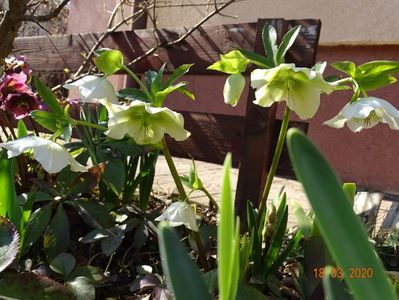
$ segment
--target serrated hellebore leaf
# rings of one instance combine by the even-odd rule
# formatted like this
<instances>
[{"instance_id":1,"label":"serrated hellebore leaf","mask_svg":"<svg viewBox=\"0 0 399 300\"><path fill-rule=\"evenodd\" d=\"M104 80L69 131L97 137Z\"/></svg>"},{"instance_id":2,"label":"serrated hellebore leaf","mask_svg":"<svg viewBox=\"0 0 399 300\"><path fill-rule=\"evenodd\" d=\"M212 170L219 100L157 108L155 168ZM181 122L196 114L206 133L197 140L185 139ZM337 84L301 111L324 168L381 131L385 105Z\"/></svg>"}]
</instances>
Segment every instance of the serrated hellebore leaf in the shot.
<instances>
[{"instance_id":1,"label":"serrated hellebore leaf","mask_svg":"<svg viewBox=\"0 0 399 300\"><path fill-rule=\"evenodd\" d=\"M59 102L54 94L38 77L34 77L34 80L35 86L41 98L49 108L51 111L58 115L64 115L64 111L61 106Z\"/></svg>"},{"instance_id":2,"label":"serrated hellebore leaf","mask_svg":"<svg viewBox=\"0 0 399 300\"><path fill-rule=\"evenodd\" d=\"M52 260L50 264L50 268L55 272L59 273L63 275L65 280L68 277L74 268L76 263L76 259L70 254L66 253L61 253Z\"/></svg>"},{"instance_id":3,"label":"serrated hellebore leaf","mask_svg":"<svg viewBox=\"0 0 399 300\"><path fill-rule=\"evenodd\" d=\"M0 216L0 272L7 268L13 261L18 254L19 246L19 236L17 231L13 224L9 220L5 218Z\"/></svg>"},{"instance_id":4,"label":"serrated hellebore leaf","mask_svg":"<svg viewBox=\"0 0 399 300\"><path fill-rule=\"evenodd\" d=\"M44 250L49 258L52 259L56 257L59 254L66 251L69 245L70 233L69 225L69 221L65 211L61 205L59 205L49 225L46 230L44 235L43 244Z\"/></svg>"},{"instance_id":5,"label":"serrated hellebore leaf","mask_svg":"<svg viewBox=\"0 0 399 300\"><path fill-rule=\"evenodd\" d=\"M287 52L291 47L295 41L300 31L301 27L302 26L298 25L289 30L284 36L280 45L277 50L276 57L277 64L280 64L285 62L285 56Z\"/></svg>"}]
</instances>

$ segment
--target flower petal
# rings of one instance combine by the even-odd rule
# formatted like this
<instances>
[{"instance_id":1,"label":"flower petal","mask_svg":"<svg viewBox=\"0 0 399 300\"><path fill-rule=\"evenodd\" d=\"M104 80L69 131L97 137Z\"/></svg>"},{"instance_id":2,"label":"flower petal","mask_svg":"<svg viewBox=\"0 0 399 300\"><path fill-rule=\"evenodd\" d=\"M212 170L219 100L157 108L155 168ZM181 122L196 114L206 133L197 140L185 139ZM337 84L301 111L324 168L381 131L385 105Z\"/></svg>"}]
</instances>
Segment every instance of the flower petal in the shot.
<instances>
[{"instance_id":1,"label":"flower petal","mask_svg":"<svg viewBox=\"0 0 399 300\"><path fill-rule=\"evenodd\" d=\"M334 128L343 128L347 120L340 112L339 114L332 118L333 119L328 120L323 123L325 125L327 125Z\"/></svg>"},{"instance_id":2,"label":"flower petal","mask_svg":"<svg viewBox=\"0 0 399 300\"><path fill-rule=\"evenodd\" d=\"M35 136L27 136L16 140L5 143L1 143L0 146L8 150L7 154L9 158L17 156L30 149L33 149L34 158L42 165L43 169L49 173L57 173L70 164L72 171L76 171L83 172L87 171L85 167L77 162L67 150L61 145L49 140Z\"/></svg>"},{"instance_id":3,"label":"flower petal","mask_svg":"<svg viewBox=\"0 0 399 300\"><path fill-rule=\"evenodd\" d=\"M178 201L171 204L160 216L155 219L157 221L168 221L170 226L177 226L184 225L191 230L198 231L198 225L197 227L196 217L191 205L184 201Z\"/></svg>"}]
</instances>

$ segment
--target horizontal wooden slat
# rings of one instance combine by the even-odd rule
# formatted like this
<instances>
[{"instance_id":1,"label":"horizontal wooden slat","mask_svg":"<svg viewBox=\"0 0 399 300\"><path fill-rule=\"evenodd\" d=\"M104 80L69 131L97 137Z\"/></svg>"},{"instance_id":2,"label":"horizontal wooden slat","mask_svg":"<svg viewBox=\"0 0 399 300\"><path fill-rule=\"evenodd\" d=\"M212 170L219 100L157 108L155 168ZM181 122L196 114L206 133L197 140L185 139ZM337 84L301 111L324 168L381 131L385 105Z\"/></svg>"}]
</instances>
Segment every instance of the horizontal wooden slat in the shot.
<instances>
[{"instance_id":1,"label":"horizontal wooden slat","mask_svg":"<svg viewBox=\"0 0 399 300\"><path fill-rule=\"evenodd\" d=\"M228 52L233 48L252 48L255 39L256 23L212 26L202 26L176 47L165 49L160 49L155 55L151 55L134 66L134 71L141 74L149 69L157 69L166 61L170 69L185 63L195 63L192 72L196 74L207 74L213 72L205 70L208 66L219 58L220 53ZM80 34L53 36L45 36L22 38L16 38L14 45L14 54L27 55L34 71L47 71L62 70L66 67L74 71L79 67L83 60L82 54L88 52L95 43L101 34L97 33ZM101 45L101 47L116 48L121 50L129 61L143 54L149 49L156 45L159 40L153 30L146 29L126 32L115 32L109 35ZM173 41L185 33L187 28L168 28L157 30L162 41Z\"/></svg>"}]
</instances>

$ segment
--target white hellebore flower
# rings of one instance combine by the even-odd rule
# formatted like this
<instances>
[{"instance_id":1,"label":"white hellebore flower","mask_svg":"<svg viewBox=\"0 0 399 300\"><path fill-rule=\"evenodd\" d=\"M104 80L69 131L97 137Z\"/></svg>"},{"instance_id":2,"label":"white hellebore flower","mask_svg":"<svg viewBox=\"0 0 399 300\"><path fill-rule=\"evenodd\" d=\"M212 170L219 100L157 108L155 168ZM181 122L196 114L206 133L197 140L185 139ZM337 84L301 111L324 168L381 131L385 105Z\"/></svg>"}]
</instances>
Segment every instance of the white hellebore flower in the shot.
<instances>
[{"instance_id":1,"label":"white hellebore flower","mask_svg":"<svg viewBox=\"0 0 399 300\"><path fill-rule=\"evenodd\" d=\"M108 136L114 139L122 139L126 134L133 138L137 144L154 144L160 142L166 132L177 141L182 141L186 139L190 136L190 132L184 129L184 120L181 114L164 107L153 107L150 103L146 103L141 101L135 100L136 101L131 101L129 105L118 105L102 102L107 108L109 116L108 129L105 133Z\"/></svg>"},{"instance_id":2,"label":"white hellebore flower","mask_svg":"<svg viewBox=\"0 0 399 300\"><path fill-rule=\"evenodd\" d=\"M170 226L174 227L184 225L189 229L193 231L197 231L199 230L196 222L196 218L195 214L191 205L184 201L178 201L171 204L160 216L155 219L157 221L167 221Z\"/></svg>"},{"instance_id":3,"label":"white hellebore flower","mask_svg":"<svg viewBox=\"0 0 399 300\"><path fill-rule=\"evenodd\" d=\"M345 121L351 132L359 132L364 128L371 128L375 126L380 122L388 124L391 129L399 130L399 111L387 101L376 97L359 98L356 102L346 104L342 110L338 114L338 115L323 123L335 128L340 128L344 127Z\"/></svg>"},{"instance_id":4,"label":"white hellebore flower","mask_svg":"<svg viewBox=\"0 0 399 300\"><path fill-rule=\"evenodd\" d=\"M109 81L104 77L100 77L92 75L88 75L74 82L64 85L65 88L70 90L74 89L78 89L79 93L79 96L84 103L97 103L101 100L105 100L111 103L118 104L117 98L115 95L115 91L110 81Z\"/></svg>"},{"instance_id":5,"label":"white hellebore flower","mask_svg":"<svg viewBox=\"0 0 399 300\"><path fill-rule=\"evenodd\" d=\"M245 78L243 75L239 74L231 74L227 79L224 86L223 94L224 98L224 102L233 106L233 107L236 106L239 100L245 86Z\"/></svg>"},{"instance_id":6,"label":"white hellebore flower","mask_svg":"<svg viewBox=\"0 0 399 300\"><path fill-rule=\"evenodd\" d=\"M86 172L87 170L84 166L78 163L67 150L64 146L49 140L35 136L27 136L16 140L4 143L0 143L0 147L7 149L8 158L15 157L28 150L32 149L33 151L34 158L42 165L43 169L49 173L57 173L59 172L68 165L70 165L72 171L79 172Z\"/></svg>"},{"instance_id":7,"label":"white hellebore flower","mask_svg":"<svg viewBox=\"0 0 399 300\"><path fill-rule=\"evenodd\" d=\"M297 67L293 64L282 64L278 66L270 69L255 69L251 74L251 86L256 89L254 103L263 107L269 107L275 102L286 101L289 108L295 112L301 119L307 119L313 117L319 108L320 100L320 94L323 92L329 95L334 89L334 85L324 81L321 73L307 68L301 68Z\"/></svg>"}]
</instances>

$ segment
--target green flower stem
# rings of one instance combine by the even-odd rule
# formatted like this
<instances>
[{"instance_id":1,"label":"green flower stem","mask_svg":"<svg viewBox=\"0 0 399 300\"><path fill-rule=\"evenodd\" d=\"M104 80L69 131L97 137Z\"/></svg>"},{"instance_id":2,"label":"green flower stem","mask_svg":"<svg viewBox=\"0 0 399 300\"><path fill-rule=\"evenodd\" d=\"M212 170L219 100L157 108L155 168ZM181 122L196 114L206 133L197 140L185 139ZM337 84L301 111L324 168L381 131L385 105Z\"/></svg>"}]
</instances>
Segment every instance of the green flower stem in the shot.
<instances>
[{"instance_id":1,"label":"green flower stem","mask_svg":"<svg viewBox=\"0 0 399 300\"><path fill-rule=\"evenodd\" d=\"M179 193L180 197L182 201L188 201L188 198L174 163L165 138L162 139L163 152L169 168ZM206 269L208 269L208 266L204 247L199 232L192 231L193 236L197 245L199 260L202 266Z\"/></svg>"},{"instance_id":2,"label":"green flower stem","mask_svg":"<svg viewBox=\"0 0 399 300\"><path fill-rule=\"evenodd\" d=\"M122 66L123 70L127 72L138 84L142 90L147 96L150 101L152 98L152 97L148 90L141 80L127 67L126 66Z\"/></svg>"},{"instance_id":3,"label":"green flower stem","mask_svg":"<svg viewBox=\"0 0 399 300\"><path fill-rule=\"evenodd\" d=\"M265 209L267 200L273 180L277 169L281 154L285 139L286 133L288 128L289 118L291 110L286 106L284 113L277 144L269 172L267 178L263 192L262 197L259 204L258 211L258 222L259 224L263 210Z\"/></svg>"},{"instance_id":4,"label":"green flower stem","mask_svg":"<svg viewBox=\"0 0 399 300\"><path fill-rule=\"evenodd\" d=\"M108 128L104 126L99 125L85 121L79 120L72 120L71 123L71 125L76 126L83 126L92 128L97 129L103 131L109 130L108 129Z\"/></svg>"},{"instance_id":5,"label":"green flower stem","mask_svg":"<svg viewBox=\"0 0 399 300\"><path fill-rule=\"evenodd\" d=\"M180 197L182 201L188 201L188 198L181 181L174 163L170 152L166 142L165 138L162 139L163 152L172 176L173 178L179 193Z\"/></svg>"},{"instance_id":6,"label":"green flower stem","mask_svg":"<svg viewBox=\"0 0 399 300\"><path fill-rule=\"evenodd\" d=\"M352 77L349 77L345 78L338 80L334 82L336 85L340 85L348 83L351 83L352 81Z\"/></svg>"},{"instance_id":7,"label":"green flower stem","mask_svg":"<svg viewBox=\"0 0 399 300\"><path fill-rule=\"evenodd\" d=\"M212 204L217 211L219 210L219 206L218 204L211 194L210 194L204 187L200 189L209 199Z\"/></svg>"}]
</instances>

